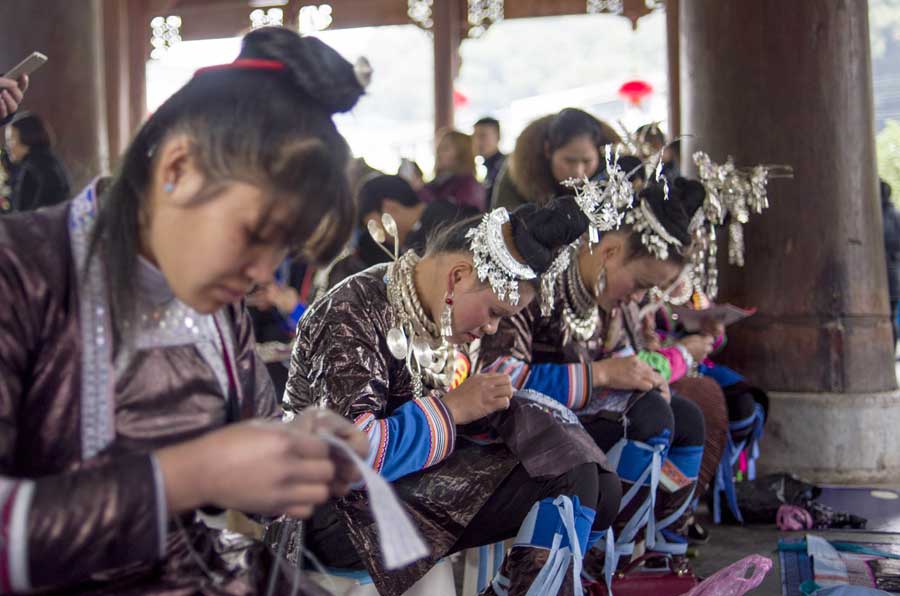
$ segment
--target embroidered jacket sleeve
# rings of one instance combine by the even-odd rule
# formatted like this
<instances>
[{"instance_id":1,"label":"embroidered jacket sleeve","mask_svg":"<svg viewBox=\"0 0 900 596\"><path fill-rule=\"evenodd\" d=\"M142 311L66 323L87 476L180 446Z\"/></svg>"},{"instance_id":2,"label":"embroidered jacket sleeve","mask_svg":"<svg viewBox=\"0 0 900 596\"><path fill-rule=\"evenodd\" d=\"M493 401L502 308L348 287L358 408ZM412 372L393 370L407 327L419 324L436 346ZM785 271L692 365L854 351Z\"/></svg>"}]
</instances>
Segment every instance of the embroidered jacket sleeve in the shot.
<instances>
[{"instance_id":1,"label":"embroidered jacket sleeve","mask_svg":"<svg viewBox=\"0 0 900 596\"><path fill-rule=\"evenodd\" d=\"M367 277L356 277L339 286L315 305L300 323L292 358L284 405L286 412L298 412L308 405L323 403L351 420L368 435L370 446L368 461L375 470L391 481L437 464L452 453L456 437L456 430L451 415L436 392L417 400L413 398L410 382L403 364L388 353L385 337L389 326L387 301L377 290L384 291Z\"/></svg>"},{"instance_id":2,"label":"embroidered jacket sleeve","mask_svg":"<svg viewBox=\"0 0 900 596\"><path fill-rule=\"evenodd\" d=\"M530 389L548 396L574 410L579 410L586 406L591 395L592 380L590 363L580 361L568 363L548 362L534 363L534 346L536 333L550 330L540 328L552 325L554 321L540 317L539 307L533 304L515 316L502 319L495 335L482 337L478 360L480 372L502 372L509 375L516 389ZM551 333L541 333L542 337L546 335L562 341L561 329Z\"/></svg>"},{"instance_id":3,"label":"embroidered jacket sleeve","mask_svg":"<svg viewBox=\"0 0 900 596\"><path fill-rule=\"evenodd\" d=\"M21 421L40 418L33 410L38 400L46 400L45 385L63 386L62 380L47 378L68 366L63 362L47 362L44 353L56 338L53 334L64 311L59 299L52 296L55 286L66 284L64 272L51 277L37 264L26 260L25 251L13 249L22 239L11 225L0 226L0 292L9 307L0 310L0 533L0 592L7 593L36 589L74 581L96 572L152 560L164 555L167 516L162 479L153 457L147 453L99 457L80 468L61 473L31 476L27 472L29 454L18 452L19 436L27 431ZM48 264L44 270L68 265Z\"/></svg>"}]
</instances>

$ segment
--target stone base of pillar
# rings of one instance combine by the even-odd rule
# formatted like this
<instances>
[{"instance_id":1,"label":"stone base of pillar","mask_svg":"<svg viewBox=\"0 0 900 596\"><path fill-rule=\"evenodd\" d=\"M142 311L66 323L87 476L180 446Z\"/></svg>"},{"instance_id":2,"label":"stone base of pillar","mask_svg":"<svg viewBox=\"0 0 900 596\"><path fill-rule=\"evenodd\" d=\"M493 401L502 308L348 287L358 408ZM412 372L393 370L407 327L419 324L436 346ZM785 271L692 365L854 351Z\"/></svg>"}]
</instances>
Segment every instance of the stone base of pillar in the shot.
<instances>
[{"instance_id":1,"label":"stone base of pillar","mask_svg":"<svg viewBox=\"0 0 900 596\"><path fill-rule=\"evenodd\" d=\"M806 393L770 393L770 413L762 443L762 456L759 463L759 475L775 472L791 472L811 482L824 483L875 483L896 482L900 475L900 389L891 392L858 394Z\"/></svg>"}]
</instances>

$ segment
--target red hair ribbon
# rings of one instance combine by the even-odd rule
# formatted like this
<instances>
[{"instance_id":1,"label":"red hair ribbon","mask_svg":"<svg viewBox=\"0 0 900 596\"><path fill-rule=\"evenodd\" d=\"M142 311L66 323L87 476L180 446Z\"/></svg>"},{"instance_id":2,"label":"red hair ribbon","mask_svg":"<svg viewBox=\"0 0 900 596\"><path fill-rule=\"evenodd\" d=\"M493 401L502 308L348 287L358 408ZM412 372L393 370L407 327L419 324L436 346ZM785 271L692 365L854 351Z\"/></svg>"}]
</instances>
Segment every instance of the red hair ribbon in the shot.
<instances>
[{"instance_id":1,"label":"red hair ribbon","mask_svg":"<svg viewBox=\"0 0 900 596\"><path fill-rule=\"evenodd\" d=\"M259 59L241 59L239 58L230 63L209 66L201 68L196 71L194 76L209 72L216 71L234 69L254 69L263 70L280 71L285 69L285 64L277 60Z\"/></svg>"}]
</instances>

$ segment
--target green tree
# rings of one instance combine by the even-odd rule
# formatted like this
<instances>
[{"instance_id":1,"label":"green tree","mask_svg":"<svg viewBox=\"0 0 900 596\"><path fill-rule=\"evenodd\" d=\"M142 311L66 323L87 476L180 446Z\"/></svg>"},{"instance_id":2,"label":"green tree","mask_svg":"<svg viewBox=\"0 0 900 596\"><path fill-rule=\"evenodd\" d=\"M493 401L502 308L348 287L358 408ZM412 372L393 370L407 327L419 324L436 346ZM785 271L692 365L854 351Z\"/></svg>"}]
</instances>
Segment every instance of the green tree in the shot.
<instances>
[{"instance_id":1,"label":"green tree","mask_svg":"<svg viewBox=\"0 0 900 596\"><path fill-rule=\"evenodd\" d=\"M893 188L893 201L900 206L900 121L889 119L882 131L876 136L876 145L879 176L888 182Z\"/></svg>"},{"instance_id":2,"label":"green tree","mask_svg":"<svg viewBox=\"0 0 900 596\"><path fill-rule=\"evenodd\" d=\"M873 58L878 59L883 57L889 38L900 41L900 0L870 0L869 11L870 39Z\"/></svg>"}]
</instances>

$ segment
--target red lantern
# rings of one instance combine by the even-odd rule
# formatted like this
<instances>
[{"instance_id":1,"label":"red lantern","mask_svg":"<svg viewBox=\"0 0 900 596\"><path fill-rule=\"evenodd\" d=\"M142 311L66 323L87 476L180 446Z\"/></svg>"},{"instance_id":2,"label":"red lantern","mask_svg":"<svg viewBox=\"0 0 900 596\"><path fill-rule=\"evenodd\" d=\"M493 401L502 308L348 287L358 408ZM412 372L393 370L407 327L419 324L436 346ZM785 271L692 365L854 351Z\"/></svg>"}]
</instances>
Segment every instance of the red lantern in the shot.
<instances>
[{"instance_id":1,"label":"red lantern","mask_svg":"<svg viewBox=\"0 0 900 596\"><path fill-rule=\"evenodd\" d=\"M631 80L622 84L618 92L619 96L633 105L638 106L643 99L650 95L653 91L653 87L645 81L641 80Z\"/></svg>"},{"instance_id":2,"label":"red lantern","mask_svg":"<svg viewBox=\"0 0 900 596\"><path fill-rule=\"evenodd\" d=\"M453 94L453 104L454 108L460 108L466 106L469 102L469 98L464 94L454 89Z\"/></svg>"}]
</instances>

